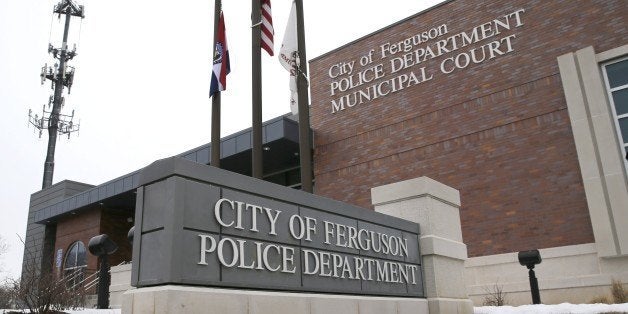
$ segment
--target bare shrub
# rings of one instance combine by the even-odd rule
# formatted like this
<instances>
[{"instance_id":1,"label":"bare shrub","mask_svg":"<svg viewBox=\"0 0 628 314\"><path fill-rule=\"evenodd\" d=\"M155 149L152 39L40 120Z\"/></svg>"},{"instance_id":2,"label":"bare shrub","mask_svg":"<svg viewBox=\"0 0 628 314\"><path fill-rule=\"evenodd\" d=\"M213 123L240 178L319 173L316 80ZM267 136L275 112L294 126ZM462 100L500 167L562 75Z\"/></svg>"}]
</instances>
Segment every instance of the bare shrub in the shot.
<instances>
[{"instance_id":1,"label":"bare shrub","mask_svg":"<svg viewBox=\"0 0 628 314\"><path fill-rule=\"evenodd\" d=\"M5 254L8 249L8 245L0 235L0 255Z\"/></svg>"},{"instance_id":2,"label":"bare shrub","mask_svg":"<svg viewBox=\"0 0 628 314\"><path fill-rule=\"evenodd\" d=\"M613 303L618 304L627 303L628 301L628 293L624 288L621 282L621 281L613 279L612 281L611 290L611 294L613 299Z\"/></svg>"},{"instance_id":3,"label":"bare shrub","mask_svg":"<svg viewBox=\"0 0 628 314\"><path fill-rule=\"evenodd\" d=\"M2 272L2 265L1 261L3 256L8 250L9 249L8 245L2 237L0 235L0 272Z\"/></svg>"},{"instance_id":4,"label":"bare shrub","mask_svg":"<svg viewBox=\"0 0 628 314\"><path fill-rule=\"evenodd\" d=\"M611 303L608 297L606 296L597 296L593 298L588 302L591 304L595 304L600 303L605 304L609 304Z\"/></svg>"},{"instance_id":5,"label":"bare shrub","mask_svg":"<svg viewBox=\"0 0 628 314\"><path fill-rule=\"evenodd\" d=\"M0 287L0 309L6 309L13 308L13 304L10 291L8 287L4 282Z\"/></svg>"},{"instance_id":6,"label":"bare shrub","mask_svg":"<svg viewBox=\"0 0 628 314\"><path fill-rule=\"evenodd\" d=\"M591 299L589 303L619 304L628 303L628 293L622 284L619 280L612 279L611 288L611 297L605 296L597 296Z\"/></svg>"},{"instance_id":7,"label":"bare shrub","mask_svg":"<svg viewBox=\"0 0 628 314\"><path fill-rule=\"evenodd\" d=\"M8 279L6 286L9 294L10 300L16 304L18 308L29 310L32 313L44 314L55 313L62 313L61 311L65 309L76 309L84 306L86 297L86 292L82 284L76 286L72 276L58 277L51 271L41 270L33 254L27 250L25 256L25 261L23 264L22 275L20 279Z\"/></svg>"},{"instance_id":8,"label":"bare shrub","mask_svg":"<svg viewBox=\"0 0 628 314\"><path fill-rule=\"evenodd\" d=\"M485 291L486 295L484 296L483 303L484 306L502 306L507 304L507 294L503 290L503 286L499 285L496 283L491 287L485 287Z\"/></svg>"},{"instance_id":9,"label":"bare shrub","mask_svg":"<svg viewBox=\"0 0 628 314\"><path fill-rule=\"evenodd\" d=\"M83 306L85 302L85 293L82 287L75 287L69 286L66 280L56 278L54 274L49 274L43 273L39 274L29 270L24 272L20 280L9 280L9 290L14 300L24 309L28 309L32 313L57 313L65 309L75 309Z\"/></svg>"}]
</instances>

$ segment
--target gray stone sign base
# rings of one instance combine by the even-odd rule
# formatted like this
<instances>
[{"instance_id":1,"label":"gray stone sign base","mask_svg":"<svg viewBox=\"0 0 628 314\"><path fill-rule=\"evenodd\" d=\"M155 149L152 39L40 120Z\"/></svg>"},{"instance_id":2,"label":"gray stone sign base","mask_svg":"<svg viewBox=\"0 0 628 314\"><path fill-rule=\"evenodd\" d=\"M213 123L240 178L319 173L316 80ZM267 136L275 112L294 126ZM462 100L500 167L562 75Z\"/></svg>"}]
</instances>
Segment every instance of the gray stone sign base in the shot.
<instances>
[{"instance_id":1,"label":"gray stone sign base","mask_svg":"<svg viewBox=\"0 0 628 314\"><path fill-rule=\"evenodd\" d=\"M376 211L382 213L418 223L421 228L421 232L419 244L423 262L424 287L429 306L429 313L473 313L473 304L467 294L464 277L464 262L467 258L466 246L462 241L462 237L459 210L460 204L460 196L457 190L436 181L427 177L413 179L377 187L371 189L372 201Z\"/></svg>"},{"instance_id":2,"label":"gray stone sign base","mask_svg":"<svg viewBox=\"0 0 628 314\"><path fill-rule=\"evenodd\" d=\"M363 314L428 314L428 303L427 299L415 298L383 297L301 293L274 292L247 290L224 289L167 285L157 287L141 288L127 291L123 296L122 313L147 314L185 313L250 314L342 314L350 313Z\"/></svg>"}]
</instances>

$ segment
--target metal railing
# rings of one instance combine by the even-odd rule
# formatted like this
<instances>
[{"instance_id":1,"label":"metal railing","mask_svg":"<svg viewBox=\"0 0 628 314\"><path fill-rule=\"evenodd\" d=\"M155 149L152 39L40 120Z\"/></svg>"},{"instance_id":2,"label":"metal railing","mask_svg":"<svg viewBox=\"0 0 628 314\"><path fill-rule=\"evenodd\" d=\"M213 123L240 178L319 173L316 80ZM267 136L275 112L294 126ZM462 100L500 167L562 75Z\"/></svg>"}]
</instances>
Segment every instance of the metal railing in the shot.
<instances>
[{"instance_id":1,"label":"metal railing","mask_svg":"<svg viewBox=\"0 0 628 314\"><path fill-rule=\"evenodd\" d=\"M79 289L83 289L87 295L92 294L96 294L98 287L99 281L98 270L86 270L86 268L79 268L64 277L63 281L68 282L74 282L68 289L74 290ZM78 281L75 280L86 273L90 273L88 275ZM123 261L115 266L120 266L131 263ZM108 272L111 274L111 271Z\"/></svg>"}]
</instances>

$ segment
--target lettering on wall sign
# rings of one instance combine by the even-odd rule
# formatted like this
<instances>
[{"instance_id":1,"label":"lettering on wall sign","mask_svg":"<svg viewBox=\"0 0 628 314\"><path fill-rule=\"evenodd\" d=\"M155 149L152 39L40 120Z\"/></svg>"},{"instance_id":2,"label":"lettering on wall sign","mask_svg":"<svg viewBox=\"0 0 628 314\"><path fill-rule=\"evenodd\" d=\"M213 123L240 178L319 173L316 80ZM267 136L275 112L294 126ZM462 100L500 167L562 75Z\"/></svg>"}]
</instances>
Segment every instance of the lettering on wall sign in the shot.
<instances>
[{"instance_id":1,"label":"lettering on wall sign","mask_svg":"<svg viewBox=\"0 0 628 314\"><path fill-rule=\"evenodd\" d=\"M332 79L329 86L331 99L330 104L332 114L360 105L433 80L439 75L447 75L500 57L515 52L516 34L512 34L513 30L524 25L522 17L525 12L523 8L501 16L468 30L450 34L448 24L437 26L400 40L383 43L365 53L359 59L339 62L332 65L328 70L328 77ZM438 66L426 65L430 60L438 60Z\"/></svg>"},{"instance_id":2,"label":"lettering on wall sign","mask_svg":"<svg viewBox=\"0 0 628 314\"><path fill-rule=\"evenodd\" d=\"M277 225L284 213L280 210L265 207L240 201L221 198L214 204L212 216L222 228L256 233L265 232L269 238L280 236L281 232L287 233L292 239L311 243L319 241L315 246L302 247L302 275L401 284L421 285L420 265L403 262L410 257L409 252L414 248L410 248L407 236L374 230L367 227L358 227L337 222L320 219L299 214L291 214L285 226ZM217 258L218 263L223 267L296 274L299 267L295 262L295 254L299 254L296 247L279 243L271 243L222 235L199 233L199 250L198 265L208 265ZM358 255L341 254L338 250L346 248L360 250ZM243 223L245 219L250 222L246 228ZM262 222L266 229L262 231L259 227ZM418 243L415 238L412 243Z\"/></svg>"}]
</instances>

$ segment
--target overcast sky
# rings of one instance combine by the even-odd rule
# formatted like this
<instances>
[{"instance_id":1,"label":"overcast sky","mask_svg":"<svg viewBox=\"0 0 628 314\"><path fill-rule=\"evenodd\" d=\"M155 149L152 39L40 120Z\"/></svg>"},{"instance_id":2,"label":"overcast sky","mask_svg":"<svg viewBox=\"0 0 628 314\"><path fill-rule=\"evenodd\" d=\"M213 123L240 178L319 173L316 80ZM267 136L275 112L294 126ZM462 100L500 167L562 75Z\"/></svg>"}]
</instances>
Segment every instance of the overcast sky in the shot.
<instances>
[{"instance_id":1,"label":"overcast sky","mask_svg":"<svg viewBox=\"0 0 628 314\"><path fill-rule=\"evenodd\" d=\"M55 158L54 184L65 179L94 184L99 184L145 166L155 160L171 156L207 143L210 138L210 101L208 97L213 29L213 1L118 0L96 1L76 1L85 6L85 20L74 18L71 25L70 47L76 42L78 55L69 63L76 68L74 84L62 113L68 114L76 109L76 120L80 119L80 134L59 138ZM24 237L30 194L41 188L47 141L47 131L39 138L36 129L27 125L29 108L39 115L52 92L49 81L41 86L39 75L42 65L55 63L47 52L48 42L59 45L64 20L52 15L52 8L59 0L0 0L0 106L3 110L0 134L1 159L0 204L0 235L10 246L10 251L0 258L0 278L20 274L23 247L17 236ZM443 0L392 0L384 2L373 0L304 0L307 56L311 59L358 38L432 6ZM222 0L232 69L227 79L227 90L222 97L222 137L251 126L250 40L250 2L243 0ZM288 75L275 58L262 53L263 80L263 119L267 120L289 112ZM275 33L275 51L279 50L290 8L291 0L271 0Z\"/></svg>"}]
</instances>

